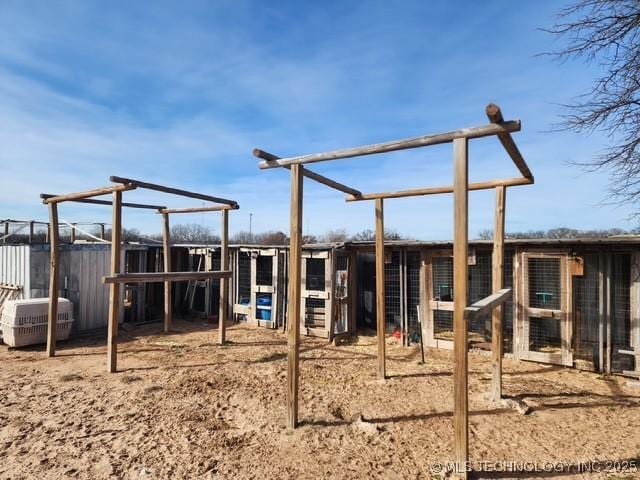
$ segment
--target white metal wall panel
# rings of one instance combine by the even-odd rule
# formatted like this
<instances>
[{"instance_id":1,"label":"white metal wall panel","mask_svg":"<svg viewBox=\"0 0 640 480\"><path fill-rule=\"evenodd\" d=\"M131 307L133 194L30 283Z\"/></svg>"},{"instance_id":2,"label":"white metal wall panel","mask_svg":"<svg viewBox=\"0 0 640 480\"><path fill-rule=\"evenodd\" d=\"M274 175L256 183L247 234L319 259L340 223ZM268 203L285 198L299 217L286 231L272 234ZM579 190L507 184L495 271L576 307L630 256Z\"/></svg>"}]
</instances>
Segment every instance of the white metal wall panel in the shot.
<instances>
[{"instance_id":1,"label":"white metal wall panel","mask_svg":"<svg viewBox=\"0 0 640 480\"><path fill-rule=\"evenodd\" d=\"M23 298L30 298L30 245L0 245L0 283L4 283L23 286Z\"/></svg>"}]
</instances>

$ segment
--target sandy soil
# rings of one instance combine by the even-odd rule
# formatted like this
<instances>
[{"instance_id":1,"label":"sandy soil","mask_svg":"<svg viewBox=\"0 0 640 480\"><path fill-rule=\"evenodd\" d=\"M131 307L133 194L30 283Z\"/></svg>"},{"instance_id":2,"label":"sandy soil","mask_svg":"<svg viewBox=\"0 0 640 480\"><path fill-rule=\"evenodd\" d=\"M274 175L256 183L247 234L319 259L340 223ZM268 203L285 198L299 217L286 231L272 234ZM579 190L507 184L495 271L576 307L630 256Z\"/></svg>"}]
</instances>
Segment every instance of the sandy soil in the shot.
<instances>
[{"instance_id":1,"label":"sandy soil","mask_svg":"<svg viewBox=\"0 0 640 480\"><path fill-rule=\"evenodd\" d=\"M361 336L356 343L334 347L319 339L304 338L302 350L300 405L301 427L291 433L284 428L286 344L282 333L244 326L229 328L229 346L215 346L213 327L197 322L178 322L176 334L158 335L159 325L150 325L121 333L119 374L105 373L105 348L103 338L86 338L60 344L59 358L46 359L42 348L15 350L0 346L0 479L40 478L258 478L383 478L396 479L441 478L432 474L433 463L452 461L452 366L450 352L427 350L427 364L420 364L419 348L403 348L389 338L388 368L391 378L385 383L375 382L375 338ZM473 461L522 462L640 461L640 391L625 386L625 380L533 363L505 361L505 394L525 398L534 408L527 416L483 399L490 382L490 358L478 353L470 354L470 456ZM637 478L640 474L617 473L582 474L576 466L551 474L495 472L491 469L519 468L519 463L485 467L474 475L481 478Z\"/></svg>"}]
</instances>

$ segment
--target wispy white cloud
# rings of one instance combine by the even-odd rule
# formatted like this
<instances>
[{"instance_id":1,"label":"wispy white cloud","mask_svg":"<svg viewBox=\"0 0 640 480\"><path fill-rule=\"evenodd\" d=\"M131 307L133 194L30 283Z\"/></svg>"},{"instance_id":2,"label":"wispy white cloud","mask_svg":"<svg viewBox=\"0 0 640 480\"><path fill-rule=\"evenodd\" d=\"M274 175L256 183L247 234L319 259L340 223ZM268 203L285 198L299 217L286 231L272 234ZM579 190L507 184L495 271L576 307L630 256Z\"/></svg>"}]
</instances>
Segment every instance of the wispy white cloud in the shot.
<instances>
[{"instance_id":1,"label":"wispy white cloud","mask_svg":"<svg viewBox=\"0 0 640 480\"><path fill-rule=\"evenodd\" d=\"M120 5L62 2L51 4L6 3L0 16L0 216L43 218L46 213L38 199L38 193L81 190L106 183L109 175L116 174L195 189L237 199L243 208L231 216L233 229L246 229L251 211L256 229L288 229L289 179L287 171L259 171L250 150L257 145L280 155L299 154L464 127L486 122L481 108L490 100L501 103L507 116L522 116L524 130L515 136L537 177L536 186L509 190L508 229L547 228L562 225L587 228L629 225L629 209L597 206L606 193L607 179L601 175L579 175L567 162L591 156L603 145L603 138L546 133L560 112L555 104L581 92L594 73L582 66L555 64L533 55L549 49L549 39L535 28L544 26L557 6L551 3L510 7L500 2L454 6L449 2L417 2L400 9L387 1L362 4L296 4L275 6L258 2L191 3L179 8L170 3ZM367 192L451 183L451 146L433 148L314 166L318 171ZM447 197L388 201L387 225L417 238L450 238L452 201ZM374 225L371 204L344 204L343 195L306 182L305 227L316 233L343 226L355 232ZM495 138L471 143L471 177L475 180L517 175ZM492 194L472 194L470 232L491 226ZM65 206L65 217L80 220L108 220L109 211L94 207ZM157 219L146 212L130 211L124 221L145 231L158 230ZM182 206L189 201L148 192L129 192L127 199ZM495 41L495 28L510 42Z\"/></svg>"}]
</instances>

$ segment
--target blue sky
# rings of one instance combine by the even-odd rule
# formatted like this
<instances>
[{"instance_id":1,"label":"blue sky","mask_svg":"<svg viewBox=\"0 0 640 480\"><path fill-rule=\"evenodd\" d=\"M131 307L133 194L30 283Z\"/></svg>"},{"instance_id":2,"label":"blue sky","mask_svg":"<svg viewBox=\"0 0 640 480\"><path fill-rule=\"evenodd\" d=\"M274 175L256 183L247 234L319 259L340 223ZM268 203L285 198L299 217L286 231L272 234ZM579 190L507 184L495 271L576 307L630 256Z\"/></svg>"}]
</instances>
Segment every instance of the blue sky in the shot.
<instances>
[{"instance_id":1,"label":"blue sky","mask_svg":"<svg viewBox=\"0 0 640 480\"><path fill-rule=\"evenodd\" d=\"M590 159L606 146L604 137L549 132L559 120L560 104L587 90L598 69L579 62L560 63L538 54L561 46L539 28L551 25L561 3L549 1L525 2L498 1L228 2L38 2L3 0L0 11L0 218L46 219L46 210L39 200L40 192L64 193L107 185L110 174L136 178L237 199L242 209L231 214L231 231L247 230L251 212L255 231L278 229L288 231L289 175L282 169L260 171L250 151L256 146L284 157L486 124L483 107L491 101L500 104L506 119L522 119L523 129L514 136L536 177L536 185L507 190L507 231L564 227L582 228L633 227L628 207L604 206L609 179L605 173L586 174L568 163ZM315 165L313 169L365 192L450 184L452 148L443 146ZM354 232L374 226L372 203L345 203L343 194L306 181L304 233L320 234L338 227ZM418 239L449 239L452 234L452 199L446 196L387 201L386 227ZM472 141L470 148L470 179L474 181L518 175L496 138ZM470 195L470 235L492 226L493 193L479 192ZM110 221L109 208L64 204L59 215L67 221ZM149 211L125 210L124 225L152 233L160 230L159 218ZM125 200L191 207L195 202L147 191L125 192ZM214 214L181 217L182 222L211 223L216 231L220 222Z\"/></svg>"}]
</instances>

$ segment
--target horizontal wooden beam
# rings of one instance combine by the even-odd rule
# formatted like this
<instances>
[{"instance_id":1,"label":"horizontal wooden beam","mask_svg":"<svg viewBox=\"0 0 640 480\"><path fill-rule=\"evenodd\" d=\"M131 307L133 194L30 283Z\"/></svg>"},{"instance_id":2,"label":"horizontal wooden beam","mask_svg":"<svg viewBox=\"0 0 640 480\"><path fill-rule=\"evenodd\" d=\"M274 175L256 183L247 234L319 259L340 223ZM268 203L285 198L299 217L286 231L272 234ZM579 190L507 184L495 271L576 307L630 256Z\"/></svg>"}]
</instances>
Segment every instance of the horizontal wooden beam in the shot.
<instances>
[{"instance_id":1,"label":"horizontal wooden beam","mask_svg":"<svg viewBox=\"0 0 640 480\"><path fill-rule=\"evenodd\" d=\"M356 196L361 195L360 191L344 185L329 178L305 168L303 171L303 175L308 178L330 187L348 194ZM259 149L254 149L253 154L257 157L269 162L280 160L280 157L277 156ZM290 166L284 166L284 168L290 169Z\"/></svg>"},{"instance_id":2,"label":"horizontal wooden beam","mask_svg":"<svg viewBox=\"0 0 640 480\"><path fill-rule=\"evenodd\" d=\"M167 206L152 205L133 203L122 202L122 206L132 208L146 209L157 210L165 209ZM84 198L86 199L81 199L73 200L71 201L78 203L94 204L101 205L112 205L112 201ZM57 195L49 194L41 194L40 197L45 200L50 198L57 197ZM45 222L35 222L38 223L47 223ZM94 224L100 224L99 222Z\"/></svg>"},{"instance_id":3,"label":"horizontal wooden beam","mask_svg":"<svg viewBox=\"0 0 640 480\"><path fill-rule=\"evenodd\" d=\"M211 271L207 272L201 271L189 271L187 272L156 272L134 273L122 273L109 276L104 276L102 280L104 284L125 283L156 283L168 281L174 282L179 281L187 281L226 278L230 278L232 272L228 271Z\"/></svg>"},{"instance_id":4,"label":"horizontal wooden beam","mask_svg":"<svg viewBox=\"0 0 640 480\"><path fill-rule=\"evenodd\" d=\"M509 132L497 133L498 138L516 166L524 177L533 180L533 175L520 152ZM504 120L499 106L495 104L491 103L486 108L486 115L493 124L501 124Z\"/></svg>"},{"instance_id":5,"label":"horizontal wooden beam","mask_svg":"<svg viewBox=\"0 0 640 480\"><path fill-rule=\"evenodd\" d=\"M468 128L445 133L410 138L375 144L300 156L260 162L259 167L263 169L275 168L295 164L304 164L376 154L440 144L449 143L458 138L479 138L494 135L519 131L521 127L520 120L502 122L498 124L494 123L479 127Z\"/></svg>"},{"instance_id":6,"label":"horizontal wooden beam","mask_svg":"<svg viewBox=\"0 0 640 480\"><path fill-rule=\"evenodd\" d=\"M446 186L444 187L435 187L416 189L405 190L393 192L387 192L364 194L357 196L349 196L345 199L348 202L368 200L374 200L380 198L384 199L389 198L401 198L418 196L422 196L453 193L453 186ZM528 185L533 183L533 179L523 178L514 178L512 179L504 179L473 183L468 184L468 190L480 190L491 189L500 186L513 186Z\"/></svg>"},{"instance_id":7,"label":"horizontal wooden beam","mask_svg":"<svg viewBox=\"0 0 640 480\"><path fill-rule=\"evenodd\" d=\"M121 182L123 185L118 185L100 188L83 192L79 192L68 194L49 197L43 200L43 203L47 204L52 203L59 203L67 201L78 201L92 197L104 195L119 191L124 191L133 190L138 187L130 182Z\"/></svg>"},{"instance_id":8,"label":"horizontal wooden beam","mask_svg":"<svg viewBox=\"0 0 640 480\"><path fill-rule=\"evenodd\" d=\"M235 210L239 209L239 205L234 205L215 206L207 207L203 207L181 208L166 208L160 209L157 213L163 214L186 213L212 212L230 210Z\"/></svg>"},{"instance_id":9,"label":"horizontal wooden beam","mask_svg":"<svg viewBox=\"0 0 640 480\"><path fill-rule=\"evenodd\" d=\"M505 288L476 302L470 306L466 307L464 311L465 318L469 321L483 314L491 312L495 307L501 305L511 297L511 288Z\"/></svg>"},{"instance_id":10,"label":"horizontal wooden beam","mask_svg":"<svg viewBox=\"0 0 640 480\"><path fill-rule=\"evenodd\" d=\"M232 200L216 197L208 195L160 185L116 176L111 176L110 181L117 183L129 183L141 188L163 192L186 197L230 205L235 205L238 203Z\"/></svg>"}]
</instances>

